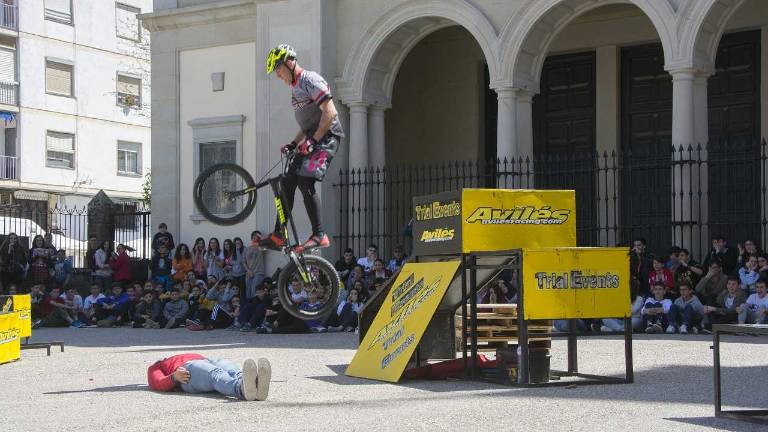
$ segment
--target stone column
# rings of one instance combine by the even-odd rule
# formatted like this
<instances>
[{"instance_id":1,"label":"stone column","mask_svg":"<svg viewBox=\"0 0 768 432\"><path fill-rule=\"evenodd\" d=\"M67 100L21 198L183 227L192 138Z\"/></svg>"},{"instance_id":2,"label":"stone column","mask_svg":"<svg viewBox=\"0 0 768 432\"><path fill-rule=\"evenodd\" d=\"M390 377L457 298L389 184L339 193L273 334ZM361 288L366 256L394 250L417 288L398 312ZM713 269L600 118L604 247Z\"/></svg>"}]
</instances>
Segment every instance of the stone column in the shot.
<instances>
[{"instance_id":1,"label":"stone column","mask_svg":"<svg viewBox=\"0 0 768 432\"><path fill-rule=\"evenodd\" d=\"M517 95L516 89L509 87L503 87L495 89L498 99L497 134L497 156L501 161L505 158L509 159L519 154L517 131Z\"/></svg>"},{"instance_id":2,"label":"stone column","mask_svg":"<svg viewBox=\"0 0 768 432\"><path fill-rule=\"evenodd\" d=\"M533 151L532 99L534 95L532 92L521 90L517 92L517 113L516 117L517 143L517 156L528 157L533 158Z\"/></svg>"},{"instance_id":3,"label":"stone column","mask_svg":"<svg viewBox=\"0 0 768 432\"><path fill-rule=\"evenodd\" d=\"M361 103L349 103L350 128L349 149L349 169L366 168L369 164L368 125L368 105Z\"/></svg>"},{"instance_id":4,"label":"stone column","mask_svg":"<svg viewBox=\"0 0 768 432\"><path fill-rule=\"evenodd\" d=\"M380 168L386 165L385 128L385 107L377 106L371 106L369 110L369 165Z\"/></svg>"},{"instance_id":5,"label":"stone column","mask_svg":"<svg viewBox=\"0 0 768 432\"><path fill-rule=\"evenodd\" d=\"M695 140L694 127L694 83L695 73L693 69L685 68L686 69L672 70L668 72L672 75L673 89L673 106L672 129L672 142L675 147L693 145Z\"/></svg>"},{"instance_id":6,"label":"stone column","mask_svg":"<svg viewBox=\"0 0 768 432\"><path fill-rule=\"evenodd\" d=\"M95 236L99 246L106 240L114 241L115 228L114 211L115 213L114 204L104 191L100 190L87 205L88 216L87 237Z\"/></svg>"}]
</instances>

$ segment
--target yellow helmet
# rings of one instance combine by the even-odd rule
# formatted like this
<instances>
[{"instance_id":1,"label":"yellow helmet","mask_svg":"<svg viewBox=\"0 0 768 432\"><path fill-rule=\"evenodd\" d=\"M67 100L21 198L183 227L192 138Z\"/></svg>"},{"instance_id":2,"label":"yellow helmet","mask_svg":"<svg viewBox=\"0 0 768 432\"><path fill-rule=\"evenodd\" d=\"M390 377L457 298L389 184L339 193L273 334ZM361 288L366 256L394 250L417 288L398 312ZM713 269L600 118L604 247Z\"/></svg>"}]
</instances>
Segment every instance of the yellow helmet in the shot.
<instances>
[{"instance_id":1,"label":"yellow helmet","mask_svg":"<svg viewBox=\"0 0 768 432\"><path fill-rule=\"evenodd\" d=\"M266 59L266 65L265 69L267 74L271 74L274 70L287 60L296 58L296 52L289 44L280 44L269 52Z\"/></svg>"}]
</instances>

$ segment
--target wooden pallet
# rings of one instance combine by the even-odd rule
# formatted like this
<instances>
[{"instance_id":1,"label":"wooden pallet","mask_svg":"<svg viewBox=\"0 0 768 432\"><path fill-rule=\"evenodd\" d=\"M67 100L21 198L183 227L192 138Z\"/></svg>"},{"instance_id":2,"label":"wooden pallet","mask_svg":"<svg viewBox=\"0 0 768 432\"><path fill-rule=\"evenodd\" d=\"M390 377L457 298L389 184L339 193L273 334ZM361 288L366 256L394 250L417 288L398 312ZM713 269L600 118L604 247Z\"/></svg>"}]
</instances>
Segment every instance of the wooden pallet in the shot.
<instances>
[{"instance_id":1,"label":"wooden pallet","mask_svg":"<svg viewBox=\"0 0 768 432\"><path fill-rule=\"evenodd\" d=\"M479 351L492 351L510 344L518 344L518 329L517 304L479 304L477 315L477 338ZM551 333L553 322L549 320L530 320L528 324L528 336L529 346L533 347L537 346L547 348L551 347ZM456 346L461 348L462 332L462 320L461 311L458 310L454 320L455 330ZM466 316L467 330L467 346L469 346L470 336L470 317Z\"/></svg>"}]
</instances>

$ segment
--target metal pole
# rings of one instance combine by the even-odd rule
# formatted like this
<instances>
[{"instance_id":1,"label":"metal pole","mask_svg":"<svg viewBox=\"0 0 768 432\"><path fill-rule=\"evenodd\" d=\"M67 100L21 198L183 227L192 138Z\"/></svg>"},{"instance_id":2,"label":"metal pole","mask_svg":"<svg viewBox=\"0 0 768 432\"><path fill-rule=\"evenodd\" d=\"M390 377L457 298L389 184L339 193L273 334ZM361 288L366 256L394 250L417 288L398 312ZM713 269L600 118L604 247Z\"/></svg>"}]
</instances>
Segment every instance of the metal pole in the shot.
<instances>
[{"instance_id":1,"label":"metal pole","mask_svg":"<svg viewBox=\"0 0 768 432\"><path fill-rule=\"evenodd\" d=\"M577 345L577 339L576 332L577 330L576 321L572 319L568 319L568 352L567 356L568 364L568 370L569 374L574 374L578 373Z\"/></svg>"},{"instance_id":2,"label":"metal pole","mask_svg":"<svg viewBox=\"0 0 768 432\"><path fill-rule=\"evenodd\" d=\"M633 353L632 326L632 322L631 317L625 317L624 321L625 351L625 366L626 370L625 375L625 383L634 383L633 358Z\"/></svg>"},{"instance_id":3,"label":"metal pole","mask_svg":"<svg viewBox=\"0 0 768 432\"><path fill-rule=\"evenodd\" d=\"M518 273L518 288L519 292L518 299L517 315L518 327L518 347L520 354L518 360L518 384L530 385L529 368L528 330L524 307L525 303L524 286L522 282L524 279L523 271L522 254L520 256L520 269Z\"/></svg>"},{"instance_id":4,"label":"metal pole","mask_svg":"<svg viewBox=\"0 0 768 432\"><path fill-rule=\"evenodd\" d=\"M719 331L715 328L713 331L713 342L714 370L714 394L715 414L716 418L720 416L722 411L721 400L721 388L720 353L720 338Z\"/></svg>"},{"instance_id":5,"label":"metal pole","mask_svg":"<svg viewBox=\"0 0 768 432\"><path fill-rule=\"evenodd\" d=\"M470 309L471 331L471 335L472 377L477 377L478 373L477 362L477 282L477 278L476 269L477 259L476 255L472 254L470 256Z\"/></svg>"},{"instance_id":6,"label":"metal pole","mask_svg":"<svg viewBox=\"0 0 768 432\"><path fill-rule=\"evenodd\" d=\"M461 335L462 353L464 372L466 377L468 370L467 343L467 311L468 313L466 300L467 296L466 265L466 255L462 253L461 258L460 272L461 270L461 285L462 293L461 316L462 320L461 325Z\"/></svg>"}]
</instances>

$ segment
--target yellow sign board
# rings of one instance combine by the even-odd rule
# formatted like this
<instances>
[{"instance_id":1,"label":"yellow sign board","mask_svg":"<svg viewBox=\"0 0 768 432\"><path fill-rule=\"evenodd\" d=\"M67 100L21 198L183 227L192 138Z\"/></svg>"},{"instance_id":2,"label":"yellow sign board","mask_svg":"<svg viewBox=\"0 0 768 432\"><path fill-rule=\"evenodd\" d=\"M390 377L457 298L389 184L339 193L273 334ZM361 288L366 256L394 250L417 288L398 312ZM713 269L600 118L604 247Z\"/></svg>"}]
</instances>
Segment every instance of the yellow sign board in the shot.
<instances>
[{"instance_id":1,"label":"yellow sign board","mask_svg":"<svg viewBox=\"0 0 768 432\"><path fill-rule=\"evenodd\" d=\"M346 371L346 375L392 382L398 382L425 330L455 275L460 264L459 261L426 263L407 263L400 272Z\"/></svg>"},{"instance_id":2,"label":"yellow sign board","mask_svg":"<svg viewBox=\"0 0 768 432\"><path fill-rule=\"evenodd\" d=\"M27 294L25 295L13 295L13 310L19 313L19 326L21 331L20 338L31 337L31 325L32 321L31 316L31 296Z\"/></svg>"},{"instance_id":3,"label":"yellow sign board","mask_svg":"<svg viewBox=\"0 0 768 432\"><path fill-rule=\"evenodd\" d=\"M10 312L8 313L0 313L0 364L16 360L20 358L20 343L19 312Z\"/></svg>"},{"instance_id":4,"label":"yellow sign board","mask_svg":"<svg viewBox=\"0 0 768 432\"><path fill-rule=\"evenodd\" d=\"M629 256L626 248L541 248L523 250L522 267L524 310L524 319L556 319L626 317L631 316L630 293Z\"/></svg>"},{"instance_id":5,"label":"yellow sign board","mask_svg":"<svg viewBox=\"0 0 768 432\"><path fill-rule=\"evenodd\" d=\"M493 251L532 247L576 247L576 219L575 192L571 190L517 190L495 189L462 189L462 251L466 253L482 251Z\"/></svg>"}]
</instances>

